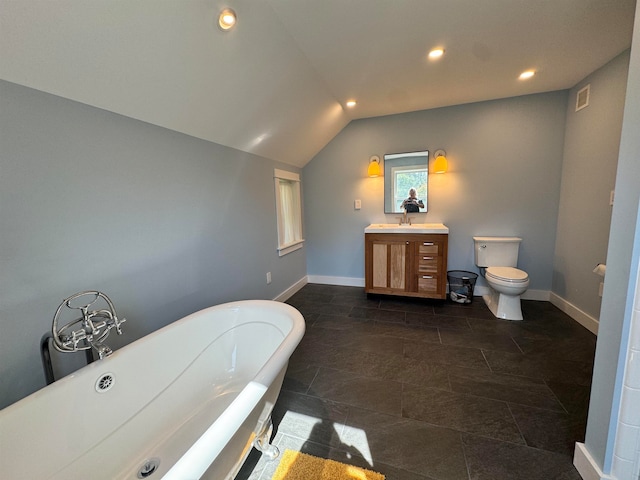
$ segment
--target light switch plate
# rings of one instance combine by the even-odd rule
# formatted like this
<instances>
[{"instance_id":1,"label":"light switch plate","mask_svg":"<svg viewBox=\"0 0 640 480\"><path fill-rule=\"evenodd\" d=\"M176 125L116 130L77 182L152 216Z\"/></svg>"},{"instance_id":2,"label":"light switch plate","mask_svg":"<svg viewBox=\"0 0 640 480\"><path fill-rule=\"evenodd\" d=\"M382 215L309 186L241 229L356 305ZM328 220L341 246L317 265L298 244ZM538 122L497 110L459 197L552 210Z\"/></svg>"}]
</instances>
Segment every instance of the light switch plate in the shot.
<instances>
[{"instance_id":1,"label":"light switch plate","mask_svg":"<svg viewBox=\"0 0 640 480\"><path fill-rule=\"evenodd\" d=\"M361 201L360 199L356 199L354 202L354 206L355 210L360 210L361 208Z\"/></svg>"}]
</instances>

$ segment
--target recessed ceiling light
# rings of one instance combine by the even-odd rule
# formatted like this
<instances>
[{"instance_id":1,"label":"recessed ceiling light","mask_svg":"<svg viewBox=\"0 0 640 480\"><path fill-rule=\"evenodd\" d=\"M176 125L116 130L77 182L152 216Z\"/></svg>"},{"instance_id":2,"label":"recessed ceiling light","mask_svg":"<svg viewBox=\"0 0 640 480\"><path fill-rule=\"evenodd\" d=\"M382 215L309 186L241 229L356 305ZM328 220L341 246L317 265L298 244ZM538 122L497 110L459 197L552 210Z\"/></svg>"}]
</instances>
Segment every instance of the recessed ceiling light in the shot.
<instances>
[{"instance_id":1,"label":"recessed ceiling light","mask_svg":"<svg viewBox=\"0 0 640 480\"><path fill-rule=\"evenodd\" d=\"M230 30L236 23L237 18L236 14L233 10L229 8L224 8L226 9L222 10L219 16L218 23L220 28L225 31Z\"/></svg>"},{"instance_id":2,"label":"recessed ceiling light","mask_svg":"<svg viewBox=\"0 0 640 480\"><path fill-rule=\"evenodd\" d=\"M519 77L520 80L525 80L530 78L534 76L536 72L534 71L536 70L529 70L522 72Z\"/></svg>"},{"instance_id":3,"label":"recessed ceiling light","mask_svg":"<svg viewBox=\"0 0 640 480\"><path fill-rule=\"evenodd\" d=\"M442 48L437 48L433 49L429 52L428 57L431 59L437 59L443 56L444 52L444 49Z\"/></svg>"},{"instance_id":4,"label":"recessed ceiling light","mask_svg":"<svg viewBox=\"0 0 640 480\"><path fill-rule=\"evenodd\" d=\"M357 102L354 100L350 100L346 102L346 106L350 108L352 108L356 106Z\"/></svg>"}]
</instances>

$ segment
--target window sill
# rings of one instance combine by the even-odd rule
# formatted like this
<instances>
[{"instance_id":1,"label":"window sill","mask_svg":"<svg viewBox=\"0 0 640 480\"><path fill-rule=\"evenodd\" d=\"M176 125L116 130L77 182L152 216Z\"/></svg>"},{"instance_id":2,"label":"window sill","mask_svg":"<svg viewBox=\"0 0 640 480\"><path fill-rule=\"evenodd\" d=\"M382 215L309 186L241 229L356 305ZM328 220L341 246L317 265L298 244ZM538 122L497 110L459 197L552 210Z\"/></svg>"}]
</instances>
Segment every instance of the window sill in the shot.
<instances>
[{"instance_id":1,"label":"window sill","mask_svg":"<svg viewBox=\"0 0 640 480\"><path fill-rule=\"evenodd\" d=\"M282 246L281 245L278 249L278 253L280 257L281 257L290 253L294 251L298 250L302 248L304 243L304 239Z\"/></svg>"}]
</instances>

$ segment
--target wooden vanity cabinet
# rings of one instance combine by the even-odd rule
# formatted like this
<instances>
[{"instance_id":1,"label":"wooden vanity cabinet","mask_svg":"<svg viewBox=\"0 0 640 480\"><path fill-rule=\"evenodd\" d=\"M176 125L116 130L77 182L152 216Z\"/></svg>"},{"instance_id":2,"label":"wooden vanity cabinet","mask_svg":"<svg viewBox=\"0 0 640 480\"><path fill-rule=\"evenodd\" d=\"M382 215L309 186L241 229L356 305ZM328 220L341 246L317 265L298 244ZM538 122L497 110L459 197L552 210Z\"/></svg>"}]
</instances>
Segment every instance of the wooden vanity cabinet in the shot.
<instances>
[{"instance_id":1,"label":"wooden vanity cabinet","mask_svg":"<svg viewBox=\"0 0 640 480\"><path fill-rule=\"evenodd\" d=\"M441 299L446 298L446 281L448 238L448 234L414 234L392 233L365 233L365 293L371 293Z\"/></svg>"}]
</instances>

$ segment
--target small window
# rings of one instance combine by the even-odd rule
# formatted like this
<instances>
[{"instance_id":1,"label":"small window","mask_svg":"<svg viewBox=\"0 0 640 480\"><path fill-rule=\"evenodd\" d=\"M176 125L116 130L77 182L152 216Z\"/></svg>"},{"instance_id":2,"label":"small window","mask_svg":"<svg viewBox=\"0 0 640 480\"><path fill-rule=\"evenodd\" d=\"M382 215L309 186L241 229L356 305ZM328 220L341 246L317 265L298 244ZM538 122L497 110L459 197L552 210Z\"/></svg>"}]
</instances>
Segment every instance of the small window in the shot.
<instances>
[{"instance_id":1,"label":"small window","mask_svg":"<svg viewBox=\"0 0 640 480\"><path fill-rule=\"evenodd\" d=\"M417 168L413 166L392 167L393 186L394 212L403 212L402 204L407 197L409 191L412 187L416 190L417 198L422 199L427 199L427 171L423 168Z\"/></svg>"},{"instance_id":2,"label":"small window","mask_svg":"<svg viewBox=\"0 0 640 480\"><path fill-rule=\"evenodd\" d=\"M277 169L274 170L278 232L278 247L279 257L302 248L304 240L302 234L302 214L300 188L300 178L299 174Z\"/></svg>"}]
</instances>

